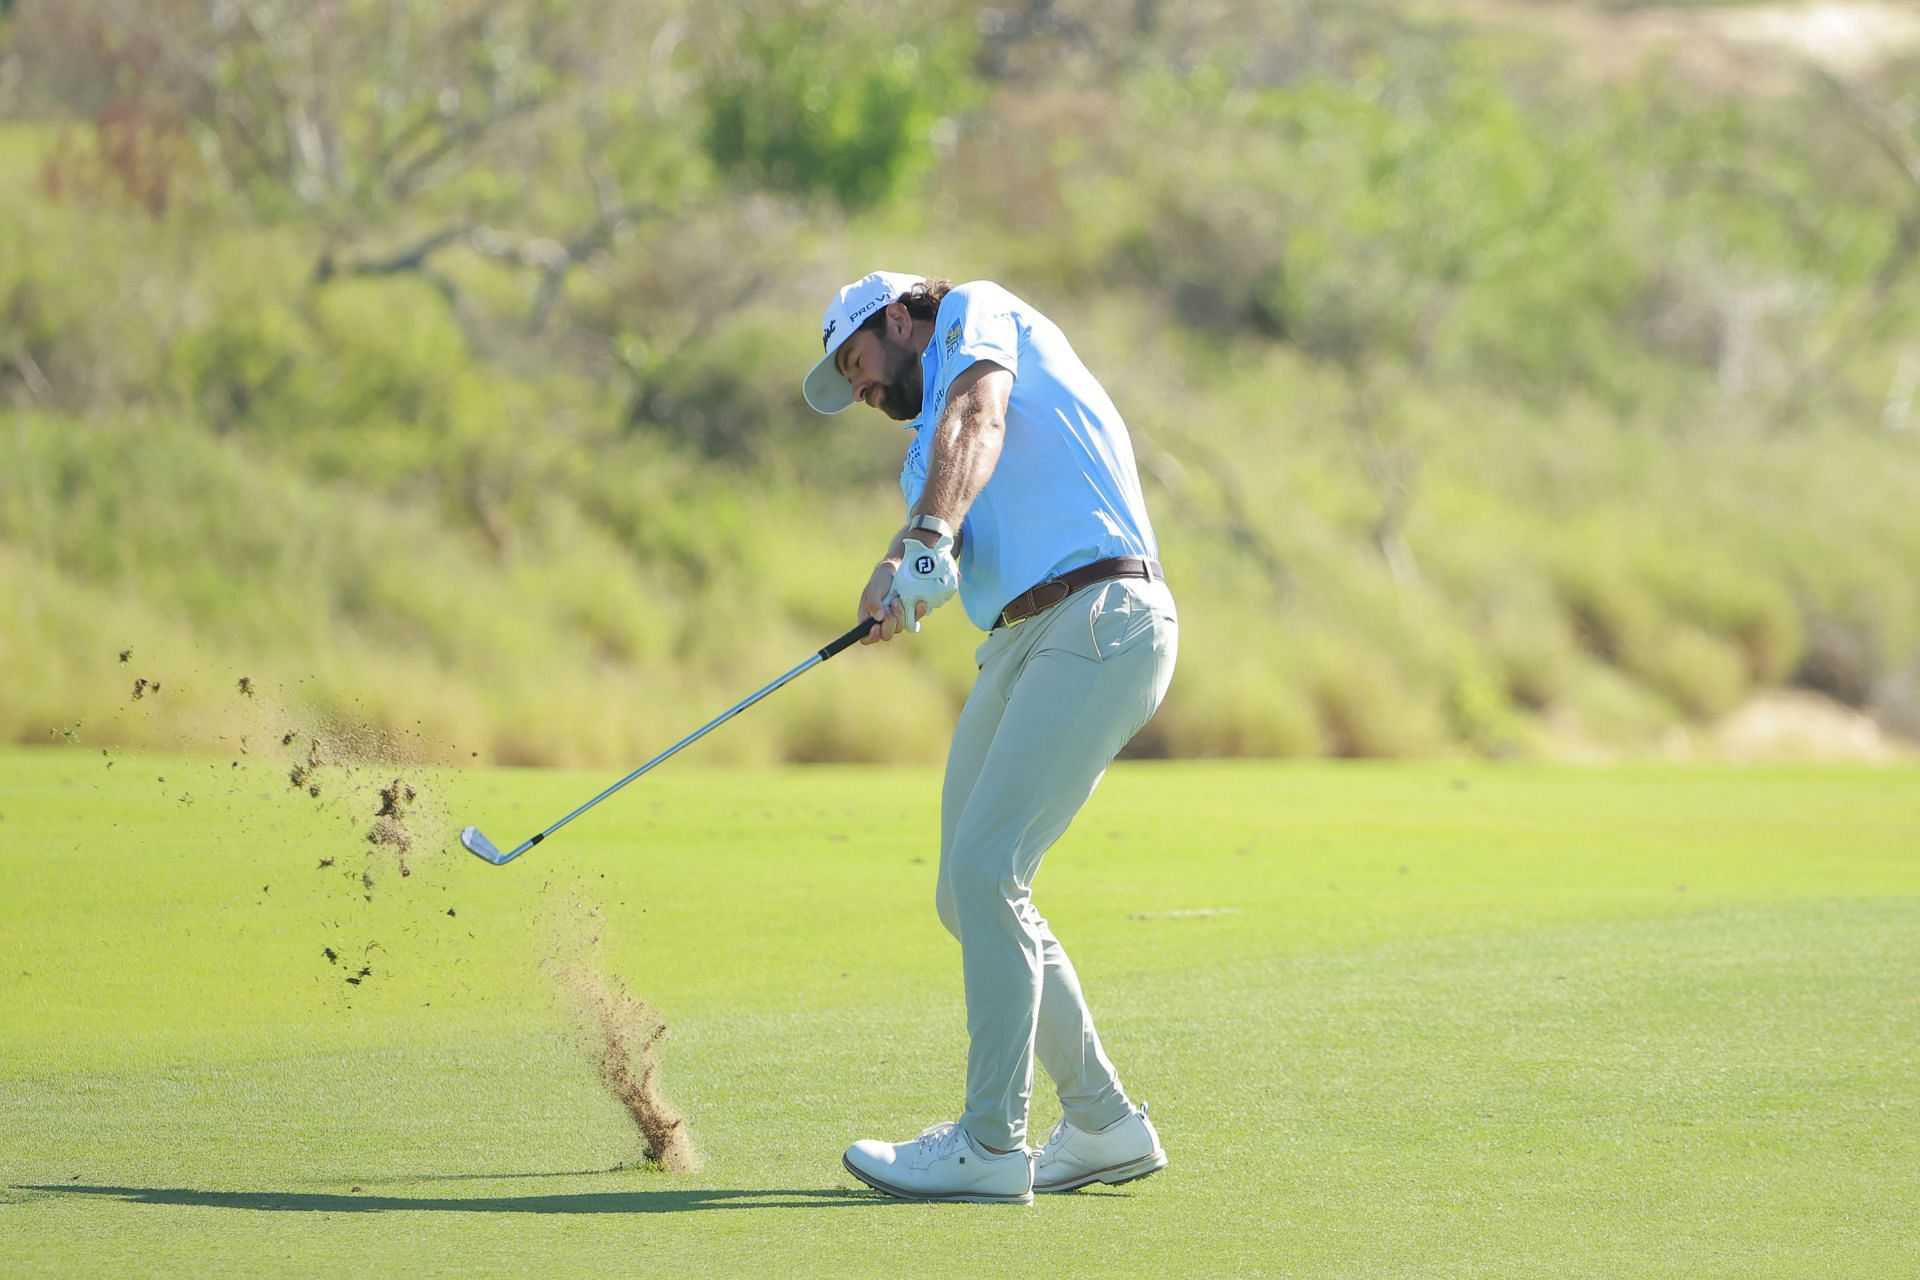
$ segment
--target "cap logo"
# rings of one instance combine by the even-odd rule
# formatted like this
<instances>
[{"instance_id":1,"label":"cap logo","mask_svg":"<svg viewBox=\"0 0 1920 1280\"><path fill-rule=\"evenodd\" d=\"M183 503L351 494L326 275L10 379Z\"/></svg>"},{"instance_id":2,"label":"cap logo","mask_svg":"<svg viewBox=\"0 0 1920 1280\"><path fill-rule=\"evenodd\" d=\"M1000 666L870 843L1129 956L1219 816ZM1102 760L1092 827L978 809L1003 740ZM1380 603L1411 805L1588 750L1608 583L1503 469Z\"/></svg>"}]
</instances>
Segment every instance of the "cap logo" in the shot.
<instances>
[{"instance_id":1,"label":"cap logo","mask_svg":"<svg viewBox=\"0 0 1920 1280\"><path fill-rule=\"evenodd\" d=\"M838 324L838 319L828 321L823 332L822 340L823 350L830 343L832 336Z\"/></svg>"}]
</instances>

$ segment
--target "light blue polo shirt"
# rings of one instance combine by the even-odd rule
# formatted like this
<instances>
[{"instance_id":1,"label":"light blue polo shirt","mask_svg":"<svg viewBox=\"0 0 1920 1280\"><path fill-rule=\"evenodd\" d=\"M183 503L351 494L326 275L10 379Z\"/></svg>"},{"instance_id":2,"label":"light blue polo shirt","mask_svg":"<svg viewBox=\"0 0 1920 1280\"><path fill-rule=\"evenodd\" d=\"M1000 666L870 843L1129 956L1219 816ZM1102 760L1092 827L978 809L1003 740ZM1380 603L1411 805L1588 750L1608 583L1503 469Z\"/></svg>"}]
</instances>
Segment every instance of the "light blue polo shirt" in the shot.
<instances>
[{"instance_id":1,"label":"light blue polo shirt","mask_svg":"<svg viewBox=\"0 0 1920 1280\"><path fill-rule=\"evenodd\" d=\"M926 481L928 453L953 380L979 360L989 360L1014 374L1003 445L994 473L971 507L961 529L960 598L971 621L989 631L1008 602L1039 582L1101 559L1123 555L1157 558L1157 546L1146 511L1129 436L1121 415L1054 323L993 282L977 281L954 287L943 300L923 359L924 395L921 417L906 425L916 433L901 471L901 487L909 509L919 500Z\"/></svg>"}]
</instances>

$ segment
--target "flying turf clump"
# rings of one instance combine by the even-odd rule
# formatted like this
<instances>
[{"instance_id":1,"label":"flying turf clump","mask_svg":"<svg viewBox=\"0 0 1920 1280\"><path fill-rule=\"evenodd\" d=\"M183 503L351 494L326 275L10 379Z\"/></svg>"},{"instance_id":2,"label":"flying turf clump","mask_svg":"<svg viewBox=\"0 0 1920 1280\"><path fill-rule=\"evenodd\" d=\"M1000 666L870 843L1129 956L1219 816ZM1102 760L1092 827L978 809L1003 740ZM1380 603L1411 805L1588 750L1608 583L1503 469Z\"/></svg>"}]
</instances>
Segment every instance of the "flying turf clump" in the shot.
<instances>
[{"instance_id":1,"label":"flying turf clump","mask_svg":"<svg viewBox=\"0 0 1920 1280\"><path fill-rule=\"evenodd\" d=\"M386 787L380 789L381 805L375 816L375 822L366 835L367 842L377 848L384 846L393 848L398 855L400 872L404 878L412 873L405 857L413 848L413 840L406 826L408 807L418 798L415 789L397 777Z\"/></svg>"},{"instance_id":2,"label":"flying turf clump","mask_svg":"<svg viewBox=\"0 0 1920 1280\"><path fill-rule=\"evenodd\" d=\"M318 743L310 741L307 757L303 763L296 763L289 773L289 785L296 790L306 790L311 797L318 798L322 792L317 776L324 763L320 755ZM295 734L289 732L283 739L283 744L290 743Z\"/></svg>"}]
</instances>

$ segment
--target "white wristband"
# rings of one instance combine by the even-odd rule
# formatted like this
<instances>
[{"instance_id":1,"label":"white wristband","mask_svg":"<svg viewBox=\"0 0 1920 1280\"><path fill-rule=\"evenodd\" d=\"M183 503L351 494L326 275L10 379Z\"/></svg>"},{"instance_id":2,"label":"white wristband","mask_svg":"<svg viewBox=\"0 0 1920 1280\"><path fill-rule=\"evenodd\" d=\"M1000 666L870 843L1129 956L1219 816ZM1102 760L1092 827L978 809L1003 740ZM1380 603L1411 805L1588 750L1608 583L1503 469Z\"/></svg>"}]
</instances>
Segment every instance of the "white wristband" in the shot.
<instances>
[{"instance_id":1,"label":"white wristband","mask_svg":"<svg viewBox=\"0 0 1920 1280\"><path fill-rule=\"evenodd\" d=\"M920 531L931 532L938 538L952 538L956 535L953 527L946 521L936 516L925 514L911 516L905 527L905 532L910 533Z\"/></svg>"}]
</instances>

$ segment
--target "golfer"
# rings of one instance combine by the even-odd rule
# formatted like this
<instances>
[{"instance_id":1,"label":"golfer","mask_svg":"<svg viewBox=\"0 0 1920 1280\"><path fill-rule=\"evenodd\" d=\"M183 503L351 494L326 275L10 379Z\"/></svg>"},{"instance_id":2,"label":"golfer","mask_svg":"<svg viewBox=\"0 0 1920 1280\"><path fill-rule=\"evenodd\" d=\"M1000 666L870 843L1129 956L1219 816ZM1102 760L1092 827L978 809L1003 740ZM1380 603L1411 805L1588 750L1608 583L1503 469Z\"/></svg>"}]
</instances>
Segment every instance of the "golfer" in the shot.
<instances>
[{"instance_id":1,"label":"golfer","mask_svg":"<svg viewBox=\"0 0 1920 1280\"><path fill-rule=\"evenodd\" d=\"M810 406L834 414L860 401L907 425L913 434L900 477L909 517L861 593L858 616L875 622L864 643L889 641L955 596L986 637L975 655L980 674L957 722L944 777L937 902L940 918L961 944L970 1046L964 1115L901 1144L859 1140L844 1155L849 1172L880 1191L915 1199L1031 1203L1033 1194L1131 1180L1168 1163L1145 1107L1131 1102L1101 1044L1072 963L1031 899L1039 862L1085 803L1110 762L1159 707L1175 667L1178 619L1158 562L1128 433L1116 408L1054 323L1002 287L877 271L841 289L824 310L823 355L802 384ZM1038 1153L1026 1148L1035 1053L1056 1086L1065 1117Z\"/></svg>"}]
</instances>

